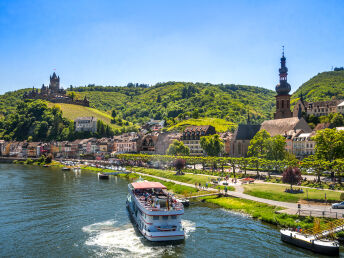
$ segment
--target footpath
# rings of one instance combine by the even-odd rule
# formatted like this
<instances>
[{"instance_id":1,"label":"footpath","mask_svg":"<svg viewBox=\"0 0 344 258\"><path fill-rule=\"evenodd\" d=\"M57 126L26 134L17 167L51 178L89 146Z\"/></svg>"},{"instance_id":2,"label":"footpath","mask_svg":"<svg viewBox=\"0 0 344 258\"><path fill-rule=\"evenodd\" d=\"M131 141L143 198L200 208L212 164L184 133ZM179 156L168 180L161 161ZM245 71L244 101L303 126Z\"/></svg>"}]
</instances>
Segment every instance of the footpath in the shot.
<instances>
[{"instance_id":1,"label":"footpath","mask_svg":"<svg viewBox=\"0 0 344 258\"><path fill-rule=\"evenodd\" d=\"M293 203L270 200L249 195L244 193L244 189L241 184L230 184L235 187L235 191L228 191L226 195L230 196L245 199L267 204L269 205L276 206L284 208L281 212L289 214L294 214L292 215L298 214L306 216L309 215L316 217L326 217L339 218L343 218L344 210L332 210L331 205L324 205L302 204L300 210L297 203ZM196 188L195 185L178 181L156 176L139 172L134 171L137 175L147 176L168 182L171 182L177 184ZM213 188L209 188L205 190L212 191L218 191L218 189ZM220 192L224 194L223 190Z\"/></svg>"}]
</instances>

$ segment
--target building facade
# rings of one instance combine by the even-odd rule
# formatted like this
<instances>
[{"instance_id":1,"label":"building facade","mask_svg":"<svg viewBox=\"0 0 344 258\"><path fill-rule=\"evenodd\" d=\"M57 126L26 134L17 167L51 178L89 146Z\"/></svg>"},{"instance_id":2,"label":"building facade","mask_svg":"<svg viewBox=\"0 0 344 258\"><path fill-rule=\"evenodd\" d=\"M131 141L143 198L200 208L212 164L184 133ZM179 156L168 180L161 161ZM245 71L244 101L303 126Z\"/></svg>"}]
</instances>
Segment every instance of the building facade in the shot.
<instances>
[{"instance_id":1,"label":"building facade","mask_svg":"<svg viewBox=\"0 0 344 258\"><path fill-rule=\"evenodd\" d=\"M76 131L81 132L91 132L95 133L97 130L97 118L93 117L80 117L76 118L74 122L75 128Z\"/></svg>"},{"instance_id":2,"label":"building facade","mask_svg":"<svg viewBox=\"0 0 344 258\"><path fill-rule=\"evenodd\" d=\"M200 141L200 137L205 136L216 134L216 129L212 126L208 125L206 126L191 126L184 129L181 139L183 142L185 146L189 147L190 151L190 155L195 155L193 156L200 155L204 155L205 153L201 146Z\"/></svg>"}]
</instances>

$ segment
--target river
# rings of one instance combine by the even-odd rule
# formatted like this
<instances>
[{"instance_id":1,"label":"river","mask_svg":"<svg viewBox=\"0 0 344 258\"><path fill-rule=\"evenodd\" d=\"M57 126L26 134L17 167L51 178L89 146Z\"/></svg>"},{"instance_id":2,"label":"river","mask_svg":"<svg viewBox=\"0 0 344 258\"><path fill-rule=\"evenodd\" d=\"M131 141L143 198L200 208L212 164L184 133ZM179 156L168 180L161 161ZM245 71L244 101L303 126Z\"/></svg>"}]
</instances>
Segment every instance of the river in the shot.
<instances>
[{"instance_id":1,"label":"river","mask_svg":"<svg viewBox=\"0 0 344 258\"><path fill-rule=\"evenodd\" d=\"M176 245L160 245L150 243L143 239L135 230L130 222L125 206L128 181L114 176L108 180L98 180L96 174L84 172L77 174L70 171L63 172L60 169L8 164L0 164L0 257L178 257L315 257L314 253L282 243L277 228L252 219L244 215L225 210L210 204L196 203L185 209L183 217L183 223L187 237L184 243Z\"/></svg>"}]
</instances>

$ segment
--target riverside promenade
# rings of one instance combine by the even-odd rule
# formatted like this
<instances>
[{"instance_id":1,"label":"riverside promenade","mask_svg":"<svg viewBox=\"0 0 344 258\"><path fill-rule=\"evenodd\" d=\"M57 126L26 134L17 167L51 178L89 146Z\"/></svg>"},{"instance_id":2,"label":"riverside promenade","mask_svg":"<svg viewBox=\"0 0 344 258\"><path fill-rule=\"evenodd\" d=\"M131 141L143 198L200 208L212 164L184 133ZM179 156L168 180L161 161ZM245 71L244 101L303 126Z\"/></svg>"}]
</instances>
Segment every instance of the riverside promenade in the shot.
<instances>
[{"instance_id":1,"label":"riverside promenade","mask_svg":"<svg viewBox=\"0 0 344 258\"><path fill-rule=\"evenodd\" d=\"M297 214L305 216L324 217L339 218L343 218L344 210L332 210L330 205L324 205L302 204L300 210L297 203L293 203L271 200L257 197L246 194L244 194L244 190L240 182L236 184L228 184L235 187L235 191L227 191L227 196L235 197L254 201L284 208L281 212L288 214L293 214L293 215ZM195 188L195 185L165 178L143 173L134 171L133 172L139 175L152 177L161 180ZM218 191L218 189L212 188L208 188L204 190L213 191ZM224 190L219 191L224 195Z\"/></svg>"}]
</instances>

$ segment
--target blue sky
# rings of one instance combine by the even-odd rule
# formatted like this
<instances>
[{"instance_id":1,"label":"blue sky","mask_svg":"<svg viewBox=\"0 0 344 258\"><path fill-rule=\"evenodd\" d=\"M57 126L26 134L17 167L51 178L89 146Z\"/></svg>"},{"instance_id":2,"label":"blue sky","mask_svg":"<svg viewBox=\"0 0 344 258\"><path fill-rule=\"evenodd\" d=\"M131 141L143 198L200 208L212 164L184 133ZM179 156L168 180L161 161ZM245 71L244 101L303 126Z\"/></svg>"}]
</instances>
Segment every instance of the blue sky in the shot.
<instances>
[{"instance_id":1,"label":"blue sky","mask_svg":"<svg viewBox=\"0 0 344 258\"><path fill-rule=\"evenodd\" d=\"M317 73L330 70L332 66L344 66L343 48L344 44L344 1L265 1L169 0L112 1L114 0L73 1L35 0L28 1L0 0L0 93L33 86L40 87L42 83L48 83L49 76L55 69L64 87L71 85L85 85L91 83L99 85L124 85L130 82L147 83L151 84L167 81L182 81L241 84L258 86L273 89L278 81L279 59L281 55L281 46L285 45L289 75L288 80L294 90Z\"/></svg>"}]
</instances>

